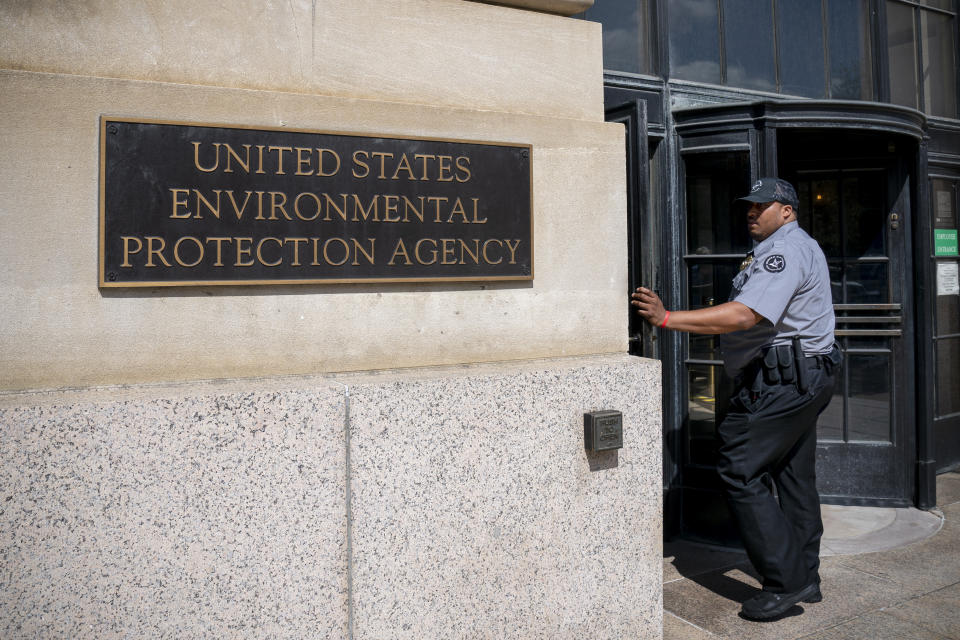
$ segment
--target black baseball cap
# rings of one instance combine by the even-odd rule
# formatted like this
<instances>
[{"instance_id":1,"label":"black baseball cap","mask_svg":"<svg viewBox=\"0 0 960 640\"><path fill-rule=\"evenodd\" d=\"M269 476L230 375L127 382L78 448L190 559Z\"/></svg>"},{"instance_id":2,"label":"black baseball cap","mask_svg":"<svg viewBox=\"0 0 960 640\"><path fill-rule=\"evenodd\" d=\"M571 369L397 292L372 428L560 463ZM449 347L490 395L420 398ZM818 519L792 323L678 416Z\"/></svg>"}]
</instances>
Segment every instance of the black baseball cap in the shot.
<instances>
[{"instance_id":1,"label":"black baseball cap","mask_svg":"<svg viewBox=\"0 0 960 640\"><path fill-rule=\"evenodd\" d=\"M778 178L770 177L765 177L759 179L752 187L749 195L736 199L744 201L757 203L774 202L778 202L785 205L790 205L795 209L799 209L799 204L797 195L793 185L786 181Z\"/></svg>"}]
</instances>

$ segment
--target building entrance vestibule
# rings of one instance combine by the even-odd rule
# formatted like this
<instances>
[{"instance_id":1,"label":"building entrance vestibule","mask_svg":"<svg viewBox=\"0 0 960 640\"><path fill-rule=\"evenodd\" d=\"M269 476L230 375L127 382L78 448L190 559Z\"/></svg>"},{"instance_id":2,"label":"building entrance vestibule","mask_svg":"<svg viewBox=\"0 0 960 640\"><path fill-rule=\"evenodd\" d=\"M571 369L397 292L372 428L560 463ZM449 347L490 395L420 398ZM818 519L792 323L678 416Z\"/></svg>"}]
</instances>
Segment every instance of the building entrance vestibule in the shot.
<instances>
[{"instance_id":1,"label":"building entrance vestibule","mask_svg":"<svg viewBox=\"0 0 960 640\"><path fill-rule=\"evenodd\" d=\"M778 175L794 183L800 196L799 222L823 247L830 269L837 325L837 339L844 352L844 365L833 401L818 423L818 483L823 503L904 506L915 504L917 463L911 223L917 199L916 176L922 115L893 109L865 114L877 124L872 128L853 123L856 113L829 118L816 111L824 105L777 102L700 108L674 112L680 152L680 239L683 255L678 308L699 308L725 302L740 262L752 246L745 224L745 210L733 203L759 176ZM675 404L679 428L678 448L680 497L666 504L680 504L682 534L717 542L733 542L736 538L716 476L716 426L723 416L731 382L722 372L722 362L713 336L679 335L676 364L682 369Z\"/></svg>"}]
</instances>

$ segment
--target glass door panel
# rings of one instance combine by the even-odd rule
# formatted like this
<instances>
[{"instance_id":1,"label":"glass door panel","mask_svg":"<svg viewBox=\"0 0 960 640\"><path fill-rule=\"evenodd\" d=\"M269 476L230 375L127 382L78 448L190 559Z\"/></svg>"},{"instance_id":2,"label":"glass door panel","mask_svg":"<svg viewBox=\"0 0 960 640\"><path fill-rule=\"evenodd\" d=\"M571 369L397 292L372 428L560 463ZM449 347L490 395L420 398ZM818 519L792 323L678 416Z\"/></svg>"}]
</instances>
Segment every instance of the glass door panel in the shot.
<instances>
[{"instance_id":1,"label":"glass door panel","mask_svg":"<svg viewBox=\"0 0 960 640\"><path fill-rule=\"evenodd\" d=\"M844 399L846 392L846 383L842 376L836 383L832 400L825 410L819 416L817 426L818 440L844 441L845 414L845 404Z\"/></svg>"},{"instance_id":2,"label":"glass door panel","mask_svg":"<svg viewBox=\"0 0 960 640\"><path fill-rule=\"evenodd\" d=\"M905 265L905 231L910 209L909 182L893 160L863 152L876 144L856 145L856 135L830 137L820 132L808 136L793 132L780 138L779 158L784 162L783 175L796 183L800 200L799 222L823 247L830 272L836 321L836 336L845 357L833 400L818 421L818 485L824 502L906 505L912 500L912 431L908 431L912 388L911 361L905 349L908 321L904 308L908 274Z\"/></svg>"},{"instance_id":3,"label":"glass door panel","mask_svg":"<svg viewBox=\"0 0 960 640\"><path fill-rule=\"evenodd\" d=\"M846 355L838 392L828 410L818 423L819 441L893 443L892 426L893 405L891 390L893 378L890 341L900 335L898 305L892 303L890 260L887 254L887 176L885 170L872 168L823 171L800 171L797 179L800 198L800 223L821 245L828 259L837 321L837 337Z\"/></svg>"},{"instance_id":4,"label":"glass door panel","mask_svg":"<svg viewBox=\"0 0 960 640\"><path fill-rule=\"evenodd\" d=\"M938 340L936 356L937 374L937 416L949 416L955 414L960 414L960 364L960 338L953 338Z\"/></svg>"},{"instance_id":5,"label":"glass door panel","mask_svg":"<svg viewBox=\"0 0 960 640\"><path fill-rule=\"evenodd\" d=\"M751 243L745 224L745 210L731 203L749 190L749 153L745 152L697 153L685 157L686 187L686 226L687 308L696 309L717 305L727 301L733 279ZM689 334L685 336L686 351L684 358L687 374L687 419L688 463L712 469L715 464L715 433L718 415L722 415L728 392L715 337Z\"/></svg>"},{"instance_id":6,"label":"glass door panel","mask_svg":"<svg viewBox=\"0 0 960 640\"><path fill-rule=\"evenodd\" d=\"M846 260L844 265L845 269L843 287L844 293L842 303L849 304L881 304L890 302L890 283L887 259L881 259L875 262L862 260Z\"/></svg>"},{"instance_id":7,"label":"glass door panel","mask_svg":"<svg viewBox=\"0 0 960 640\"><path fill-rule=\"evenodd\" d=\"M892 408L890 358L889 354L850 353L846 356L848 388L847 392L848 404L844 440L848 442L861 441L892 442L891 429Z\"/></svg>"}]
</instances>

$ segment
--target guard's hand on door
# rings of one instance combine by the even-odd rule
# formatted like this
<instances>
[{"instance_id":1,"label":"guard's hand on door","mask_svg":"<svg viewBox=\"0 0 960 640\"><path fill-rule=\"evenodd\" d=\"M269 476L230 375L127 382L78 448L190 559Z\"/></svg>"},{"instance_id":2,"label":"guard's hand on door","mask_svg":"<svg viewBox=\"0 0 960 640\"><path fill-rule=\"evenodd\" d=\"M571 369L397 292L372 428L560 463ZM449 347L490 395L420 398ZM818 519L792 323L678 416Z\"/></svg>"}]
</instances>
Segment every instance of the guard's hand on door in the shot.
<instances>
[{"instance_id":1,"label":"guard's hand on door","mask_svg":"<svg viewBox=\"0 0 960 640\"><path fill-rule=\"evenodd\" d=\"M638 287L631 296L631 304L636 307L639 315L652 325L657 326L663 326L667 316L663 303L659 296L653 291L644 287Z\"/></svg>"}]
</instances>

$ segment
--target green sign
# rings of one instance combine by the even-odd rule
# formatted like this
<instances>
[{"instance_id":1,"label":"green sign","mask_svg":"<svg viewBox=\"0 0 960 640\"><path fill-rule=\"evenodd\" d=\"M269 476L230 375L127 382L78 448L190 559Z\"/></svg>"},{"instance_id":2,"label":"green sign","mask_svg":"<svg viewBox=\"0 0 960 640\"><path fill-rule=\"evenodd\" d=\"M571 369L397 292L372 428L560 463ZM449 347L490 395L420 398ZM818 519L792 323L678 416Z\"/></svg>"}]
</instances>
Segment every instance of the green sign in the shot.
<instances>
[{"instance_id":1,"label":"green sign","mask_svg":"<svg viewBox=\"0 0 960 640\"><path fill-rule=\"evenodd\" d=\"M958 231L954 229L935 229L935 256L958 256Z\"/></svg>"}]
</instances>

